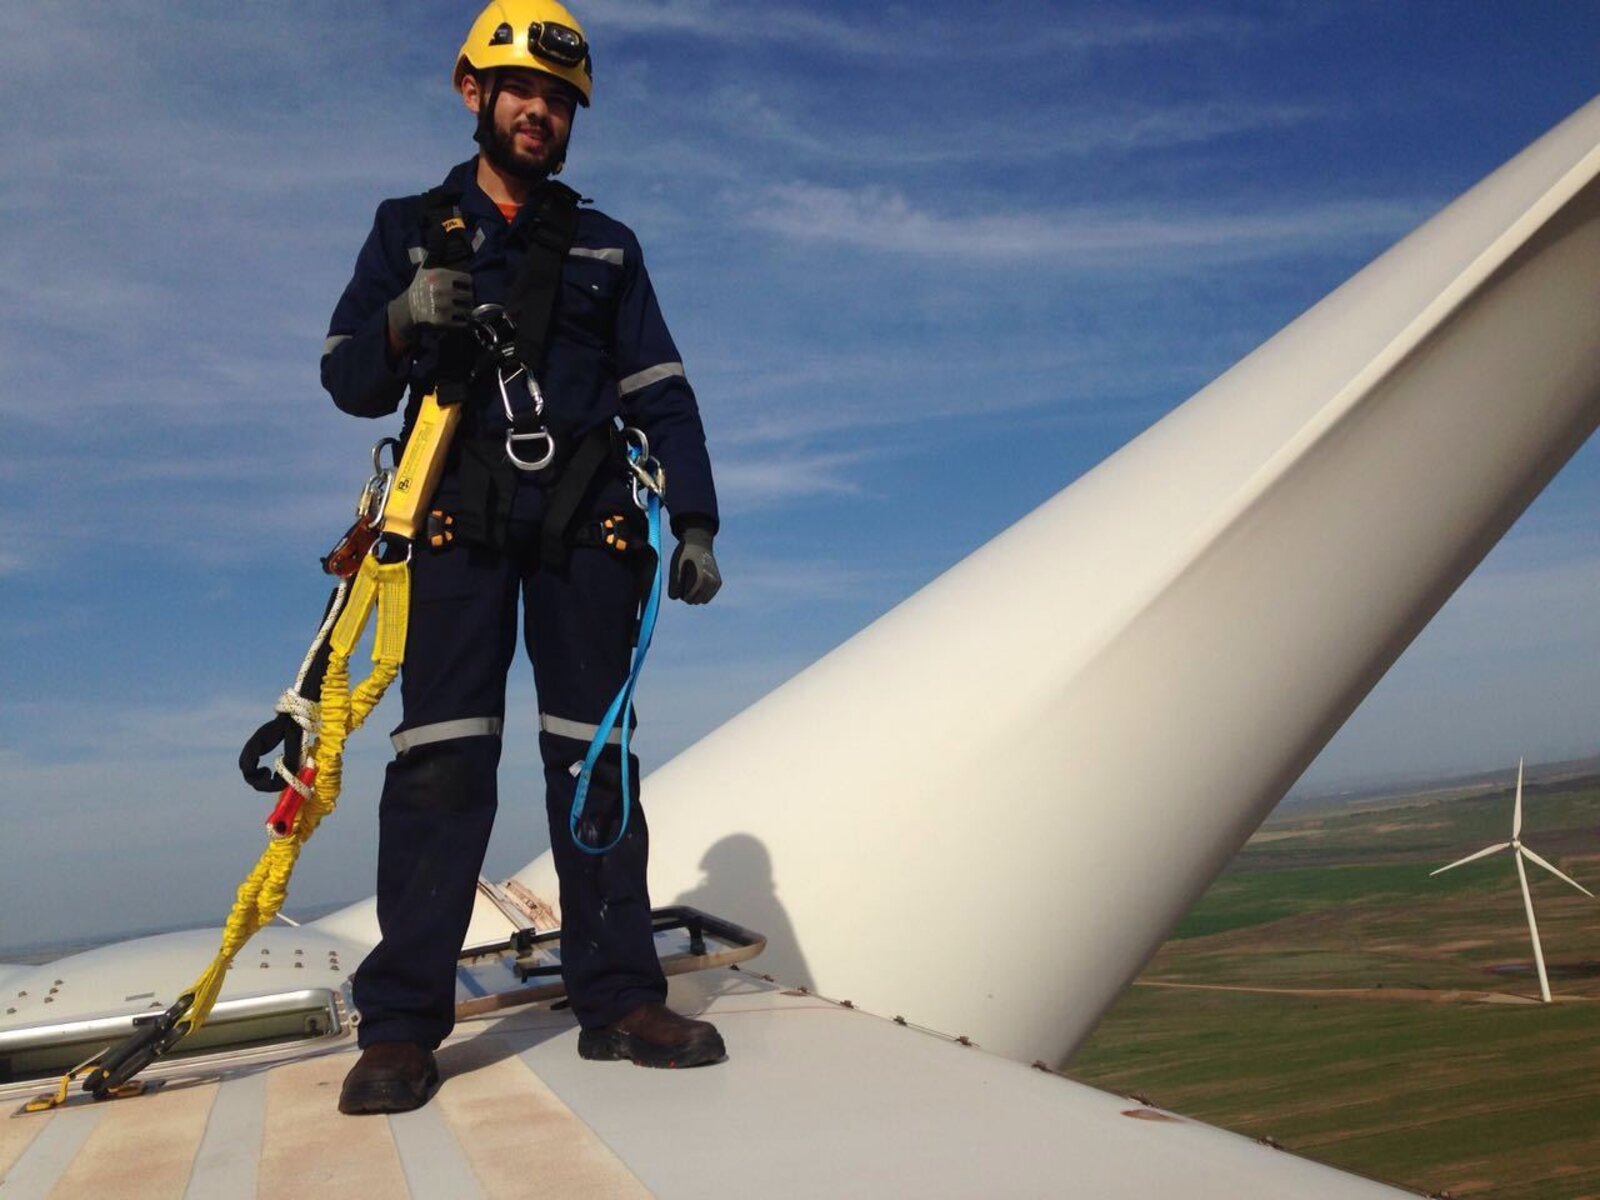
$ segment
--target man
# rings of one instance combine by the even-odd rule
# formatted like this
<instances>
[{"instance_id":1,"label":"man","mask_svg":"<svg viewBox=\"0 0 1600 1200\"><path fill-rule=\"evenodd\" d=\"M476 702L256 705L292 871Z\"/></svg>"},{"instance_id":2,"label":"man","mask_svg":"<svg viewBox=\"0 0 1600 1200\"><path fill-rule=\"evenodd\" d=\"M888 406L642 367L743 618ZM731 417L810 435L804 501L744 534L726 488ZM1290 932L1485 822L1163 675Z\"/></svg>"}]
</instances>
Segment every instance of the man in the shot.
<instances>
[{"instance_id":1,"label":"man","mask_svg":"<svg viewBox=\"0 0 1600 1200\"><path fill-rule=\"evenodd\" d=\"M695 604L709 602L721 583L713 552L718 512L697 404L661 315L634 235L550 178L562 168L576 109L591 102L591 62L581 26L555 0L496 0L476 20L457 59L453 82L475 119L480 153L425 196L384 201L332 319L321 379L341 410L371 418L395 411L409 388L408 429L426 393L460 406L460 424L432 504L427 533L413 546L412 603L402 682L403 713L381 799L377 906L382 939L353 978L362 1054L341 1090L343 1113L399 1112L425 1104L439 1080L432 1052L453 1026L455 961L466 932L494 812L506 674L515 653L519 596L540 703L540 739L553 850L561 884L563 971L585 1058L692 1067L726 1058L716 1029L671 1013L654 947L645 878L648 836L642 813L622 807L623 771L636 795L637 759L624 763L612 730L588 783L582 849L568 828L576 771L629 670L641 599L654 569L627 480L618 421L643 432L670 485L671 527L679 541L668 572L668 595ZM505 322L473 315L479 305L504 305Z\"/></svg>"}]
</instances>

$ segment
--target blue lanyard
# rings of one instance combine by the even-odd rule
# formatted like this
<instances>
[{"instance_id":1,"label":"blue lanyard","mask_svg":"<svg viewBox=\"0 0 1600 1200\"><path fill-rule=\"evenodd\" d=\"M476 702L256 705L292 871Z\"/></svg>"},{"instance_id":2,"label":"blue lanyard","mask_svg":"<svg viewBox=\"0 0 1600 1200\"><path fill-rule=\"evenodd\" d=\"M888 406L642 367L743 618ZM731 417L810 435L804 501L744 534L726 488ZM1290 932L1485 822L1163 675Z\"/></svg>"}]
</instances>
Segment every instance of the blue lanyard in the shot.
<instances>
[{"instance_id":1,"label":"blue lanyard","mask_svg":"<svg viewBox=\"0 0 1600 1200\"><path fill-rule=\"evenodd\" d=\"M574 844L582 853L602 855L616 846L626 834L632 807L629 765L631 722L628 718L632 700L653 635L660 607L663 576L661 558L661 498L657 491L647 488L648 543L655 560L654 579L642 614L639 634L629 674L601 721L581 765L569 817L569 833ZM585 843L577 829L584 810L594 766L610 738L611 729L621 726L622 800L621 825L615 837L604 846L596 847ZM634 460L638 455L637 448L629 446L629 457Z\"/></svg>"}]
</instances>

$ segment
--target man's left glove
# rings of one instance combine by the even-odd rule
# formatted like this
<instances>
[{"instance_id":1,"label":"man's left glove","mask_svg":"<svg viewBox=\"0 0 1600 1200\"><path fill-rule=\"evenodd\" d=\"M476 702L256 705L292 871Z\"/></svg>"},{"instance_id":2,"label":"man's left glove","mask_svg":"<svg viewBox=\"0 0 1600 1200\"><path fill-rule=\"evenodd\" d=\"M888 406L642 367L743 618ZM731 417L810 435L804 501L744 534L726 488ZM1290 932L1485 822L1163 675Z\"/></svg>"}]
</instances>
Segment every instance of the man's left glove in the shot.
<instances>
[{"instance_id":1,"label":"man's left glove","mask_svg":"<svg viewBox=\"0 0 1600 1200\"><path fill-rule=\"evenodd\" d=\"M705 604L713 598L721 587L722 579L713 552L714 532L700 526L691 526L684 529L668 570L668 598L682 600L691 605Z\"/></svg>"}]
</instances>

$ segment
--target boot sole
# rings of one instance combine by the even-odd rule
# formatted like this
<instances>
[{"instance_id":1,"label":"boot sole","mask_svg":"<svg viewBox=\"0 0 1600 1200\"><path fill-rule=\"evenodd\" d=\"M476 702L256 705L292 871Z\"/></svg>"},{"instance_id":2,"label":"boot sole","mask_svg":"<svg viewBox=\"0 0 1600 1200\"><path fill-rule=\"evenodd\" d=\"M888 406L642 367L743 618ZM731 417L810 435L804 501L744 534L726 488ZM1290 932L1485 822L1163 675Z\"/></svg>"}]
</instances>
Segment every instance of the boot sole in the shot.
<instances>
[{"instance_id":1,"label":"boot sole","mask_svg":"<svg viewBox=\"0 0 1600 1200\"><path fill-rule=\"evenodd\" d=\"M593 1061L629 1061L639 1066L666 1069L681 1069L719 1064L728 1058L721 1037L698 1039L680 1047L663 1047L620 1032L604 1030L584 1030L580 1032L578 1050L581 1058Z\"/></svg>"},{"instance_id":2,"label":"boot sole","mask_svg":"<svg viewBox=\"0 0 1600 1200\"><path fill-rule=\"evenodd\" d=\"M397 1079L377 1080L365 1083L353 1088L346 1087L341 1093L337 1109L345 1115L365 1115L388 1114L412 1111L427 1104L437 1089L440 1081L437 1070L433 1070L424 1079L420 1088Z\"/></svg>"}]
</instances>

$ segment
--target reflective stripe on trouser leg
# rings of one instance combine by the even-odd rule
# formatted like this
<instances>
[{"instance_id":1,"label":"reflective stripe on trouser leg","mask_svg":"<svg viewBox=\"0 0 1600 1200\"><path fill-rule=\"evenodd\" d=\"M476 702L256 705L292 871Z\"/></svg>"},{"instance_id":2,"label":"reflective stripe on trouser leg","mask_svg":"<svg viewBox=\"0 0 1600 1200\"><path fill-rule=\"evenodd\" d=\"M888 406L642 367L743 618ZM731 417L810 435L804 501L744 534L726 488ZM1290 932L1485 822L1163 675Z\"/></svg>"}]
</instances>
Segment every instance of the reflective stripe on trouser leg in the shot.
<instances>
[{"instance_id":1,"label":"reflective stripe on trouser leg","mask_svg":"<svg viewBox=\"0 0 1600 1200\"><path fill-rule=\"evenodd\" d=\"M544 732L583 743L586 748L598 732L598 724L587 723L554 716L541 712L539 719L540 729ZM622 733L620 725L611 731L607 739L608 745L620 745Z\"/></svg>"},{"instance_id":2,"label":"reflective stripe on trouser leg","mask_svg":"<svg viewBox=\"0 0 1600 1200\"><path fill-rule=\"evenodd\" d=\"M419 746L476 736L501 736L504 721L498 717L477 717L451 720L426 725L400 729L390 736L397 755Z\"/></svg>"}]
</instances>

